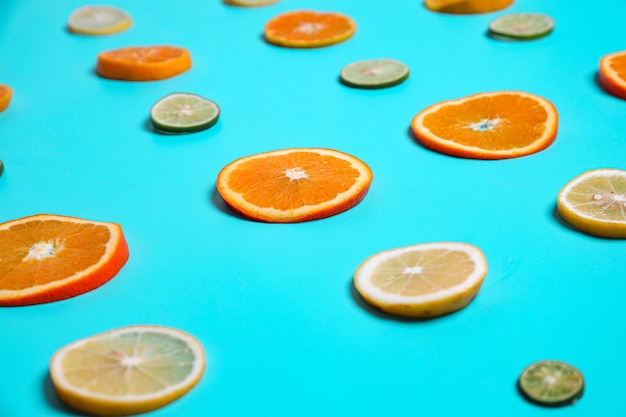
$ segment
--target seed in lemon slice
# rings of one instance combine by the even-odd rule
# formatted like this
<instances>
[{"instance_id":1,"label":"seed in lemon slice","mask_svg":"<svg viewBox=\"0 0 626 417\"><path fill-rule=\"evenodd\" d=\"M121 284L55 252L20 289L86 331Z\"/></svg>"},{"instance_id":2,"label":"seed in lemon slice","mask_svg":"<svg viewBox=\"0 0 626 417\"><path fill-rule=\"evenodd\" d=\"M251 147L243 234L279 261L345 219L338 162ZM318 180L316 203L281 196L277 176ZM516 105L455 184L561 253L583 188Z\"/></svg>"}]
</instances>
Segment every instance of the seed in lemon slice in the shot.
<instances>
[{"instance_id":1,"label":"seed in lemon slice","mask_svg":"<svg viewBox=\"0 0 626 417\"><path fill-rule=\"evenodd\" d=\"M557 202L557 211L562 218L578 229L586 233L597 236L611 238L626 238L626 171L617 169L598 169L585 172L568 182L559 192Z\"/></svg>"},{"instance_id":2,"label":"seed in lemon slice","mask_svg":"<svg viewBox=\"0 0 626 417\"><path fill-rule=\"evenodd\" d=\"M552 360L544 360L533 363L523 370L518 380L518 387L523 395L530 401L537 404L547 406L560 406L570 404L582 396L584 388L584 379L582 373L574 367L564 362Z\"/></svg>"},{"instance_id":3,"label":"seed in lemon slice","mask_svg":"<svg viewBox=\"0 0 626 417\"><path fill-rule=\"evenodd\" d=\"M179 398L193 388L200 380L205 368L205 354L200 342L190 335L177 329L150 325L136 325L116 329L79 340L59 349L52 357L49 367L50 375L57 394L62 401L78 411L90 414L111 416L137 414L157 409Z\"/></svg>"},{"instance_id":4,"label":"seed in lemon slice","mask_svg":"<svg viewBox=\"0 0 626 417\"><path fill-rule=\"evenodd\" d=\"M89 35L107 35L117 33L127 29L132 25L132 19L128 13L115 7L109 6L84 6L72 12L68 20L68 30L73 33Z\"/></svg>"},{"instance_id":5,"label":"seed in lemon slice","mask_svg":"<svg viewBox=\"0 0 626 417\"><path fill-rule=\"evenodd\" d=\"M548 15L536 13L513 13L498 17L489 24L489 30L490 34L509 38L522 39L536 39L547 35L554 29L554 20Z\"/></svg>"},{"instance_id":6,"label":"seed in lemon slice","mask_svg":"<svg viewBox=\"0 0 626 417\"><path fill-rule=\"evenodd\" d=\"M341 71L340 78L343 83L351 87L372 89L390 87L401 83L407 79L409 75L409 68L402 62L392 59L380 58L382 59L372 59L353 62L345 66Z\"/></svg>"},{"instance_id":7,"label":"seed in lemon slice","mask_svg":"<svg viewBox=\"0 0 626 417\"><path fill-rule=\"evenodd\" d=\"M212 101L195 94L185 93L172 93L158 100L152 107L150 111L150 118L152 123L157 129L169 132L193 132L206 129L214 125L219 118L220 110L217 104Z\"/></svg>"},{"instance_id":8,"label":"seed in lemon slice","mask_svg":"<svg viewBox=\"0 0 626 417\"><path fill-rule=\"evenodd\" d=\"M233 6L246 7L257 7L269 5L273 4L278 2L280 0L223 0L225 4L228 4Z\"/></svg>"},{"instance_id":9,"label":"seed in lemon slice","mask_svg":"<svg viewBox=\"0 0 626 417\"><path fill-rule=\"evenodd\" d=\"M355 288L368 303L388 313L406 317L423 318L435 317L456 311L468 305L477 294L486 276L488 267L483 252L475 246L460 242L434 242L414 245L380 252L366 259L356 270L354 277Z\"/></svg>"}]
</instances>

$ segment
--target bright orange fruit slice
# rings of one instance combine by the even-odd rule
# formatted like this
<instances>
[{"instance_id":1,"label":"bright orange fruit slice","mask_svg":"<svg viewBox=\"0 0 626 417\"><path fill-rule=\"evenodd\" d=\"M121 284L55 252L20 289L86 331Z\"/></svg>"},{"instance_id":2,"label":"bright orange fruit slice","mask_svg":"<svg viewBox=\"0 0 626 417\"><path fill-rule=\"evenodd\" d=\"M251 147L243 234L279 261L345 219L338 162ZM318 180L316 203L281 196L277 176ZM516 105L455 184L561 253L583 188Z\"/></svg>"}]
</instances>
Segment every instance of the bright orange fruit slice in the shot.
<instances>
[{"instance_id":1,"label":"bright orange fruit slice","mask_svg":"<svg viewBox=\"0 0 626 417\"><path fill-rule=\"evenodd\" d=\"M103 52L98 55L96 71L102 77L119 80L130 81L151 81L169 78L180 74L191 68L191 59L189 51L184 48L173 46L150 46L146 47L129 47Z\"/></svg>"},{"instance_id":2,"label":"bright orange fruit slice","mask_svg":"<svg viewBox=\"0 0 626 417\"><path fill-rule=\"evenodd\" d=\"M13 91L12 88L6 85L0 85L0 112L1 112L7 109L10 103L12 96Z\"/></svg>"},{"instance_id":3,"label":"bright orange fruit slice","mask_svg":"<svg viewBox=\"0 0 626 417\"><path fill-rule=\"evenodd\" d=\"M541 151L550 145L556 138L558 122L558 113L553 104L542 97L519 91L504 91L477 94L454 100L446 101L430 106L419 113L412 119L412 129L418 141L426 147L439 152L453 156L478 159L501 159L518 157Z\"/></svg>"},{"instance_id":4,"label":"bright orange fruit slice","mask_svg":"<svg viewBox=\"0 0 626 417\"><path fill-rule=\"evenodd\" d=\"M437 12L455 14L472 14L492 12L503 9L513 4L513 0L425 0L425 6L429 9Z\"/></svg>"},{"instance_id":5,"label":"bright orange fruit slice","mask_svg":"<svg viewBox=\"0 0 626 417\"><path fill-rule=\"evenodd\" d=\"M598 80L601 86L608 92L622 99L626 99L626 51L620 51L603 56L600 61L599 66Z\"/></svg>"},{"instance_id":6,"label":"bright orange fruit slice","mask_svg":"<svg viewBox=\"0 0 626 417\"><path fill-rule=\"evenodd\" d=\"M114 223L98 222L58 215L40 214L0 224L0 306L12 306L29 305L56 301L72 297L94 289L102 285L115 276L126 262L129 255L127 244L120 226Z\"/></svg>"},{"instance_id":7,"label":"bright orange fruit slice","mask_svg":"<svg viewBox=\"0 0 626 417\"><path fill-rule=\"evenodd\" d=\"M373 177L370 168L363 162L353 156L331 149L301 148L280 150L244 157L229 164L220 171L217 180L217 189L227 205L237 212L254 220L279 223L300 222L328 217L350 209L356 205L365 197Z\"/></svg>"},{"instance_id":8,"label":"bright orange fruit slice","mask_svg":"<svg viewBox=\"0 0 626 417\"><path fill-rule=\"evenodd\" d=\"M327 46L344 41L351 37L356 31L356 24L351 18L342 14L330 12L303 11L293 11L281 14L268 21L264 29L265 36L268 42L281 46L299 48L309 48Z\"/></svg>"}]
</instances>

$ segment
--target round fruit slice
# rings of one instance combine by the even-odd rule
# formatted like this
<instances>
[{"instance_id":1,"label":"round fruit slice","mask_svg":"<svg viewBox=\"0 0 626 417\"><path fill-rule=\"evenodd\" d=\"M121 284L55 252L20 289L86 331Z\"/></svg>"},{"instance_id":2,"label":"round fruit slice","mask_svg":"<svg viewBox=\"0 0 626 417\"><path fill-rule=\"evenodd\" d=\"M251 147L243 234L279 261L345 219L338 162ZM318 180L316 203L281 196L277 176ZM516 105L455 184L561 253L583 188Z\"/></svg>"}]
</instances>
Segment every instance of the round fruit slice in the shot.
<instances>
[{"instance_id":1,"label":"round fruit slice","mask_svg":"<svg viewBox=\"0 0 626 417\"><path fill-rule=\"evenodd\" d=\"M615 96L626 100L626 51L620 51L603 56L600 60L598 78L599 83L606 91Z\"/></svg>"},{"instance_id":2,"label":"round fruit slice","mask_svg":"<svg viewBox=\"0 0 626 417\"><path fill-rule=\"evenodd\" d=\"M194 94L184 93L173 93L157 101L152 107L150 111L151 122L157 129L169 132L193 132L207 129L216 123L220 114L220 110L216 103Z\"/></svg>"},{"instance_id":3,"label":"round fruit slice","mask_svg":"<svg viewBox=\"0 0 626 417\"><path fill-rule=\"evenodd\" d=\"M217 190L228 206L237 212L254 220L281 223L300 222L328 217L350 209L359 203L365 196L372 180L372 172L366 164L353 156L330 149L303 148L279 150L241 158L225 166L217 176Z\"/></svg>"},{"instance_id":4,"label":"round fruit slice","mask_svg":"<svg viewBox=\"0 0 626 417\"><path fill-rule=\"evenodd\" d=\"M374 59L358 61L349 64L343 68L340 74L340 78L343 83L351 87L372 89L390 87L401 83L409 77L409 68L403 63L394 59L382 59Z\"/></svg>"},{"instance_id":5,"label":"round fruit slice","mask_svg":"<svg viewBox=\"0 0 626 417\"><path fill-rule=\"evenodd\" d=\"M439 242L421 244L380 252L366 259L357 269L354 276L355 288L368 303L388 313L406 317L423 318L435 317L456 311L468 305L478 292L487 273L487 264L484 255L480 249L470 244L457 242Z\"/></svg>"},{"instance_id":6,"label":"round fruit slice","mask_svg":"<svg viewBox=\"0 0 626 417\"><path fill-rule=\"evenodd\" d=\"M265 36L268 42L281 46L299 48L309 48L326 46L338 43L348 39L356 32L356 23L349 17L338 13L322 12L304 10L287 12L279 15L268 21L264 29Z\"/></svg>"},{"instance_id":7,"label":"round fruit slice","mask_svg":"<svg viewBox=\"0 0 626 417\"><path fill-rule=\"evenodd\" d=\"M553 104L542 97L519 91L504 91L477 94L455 100L445 101L431 106L418 113L412 121L412 128L417 140L426 147L439 152L453 156L478 159L501 159L519 157L538 152L548 147L556 138L558 122L558 114Z\"/></svg>"},{"instance_id":8,"label":"round fruit slice","mask_svg":"<svg viewBox=\"0 0 626 417\"><path fill-rule=\"evenodd\" d=\"M554 29L554 20L549 16L543 14L533 13L515 13L501 16L492 21L489 25L489 33L509 38L524 39L536 39L547 35Z\"/></svg>"},{"instance_id":9,"label":"round fruit slice","mask_svg":"<svg viewBox=\"0 0 626 417\"><path fill-rule=\"evenodd\" d=\"M257 7L269 5L273 4L278 2L280 0L223 0L225 4L236 6L245 7Z\"/></svg>"},{"instance_id":10,"label":"round fruit slice","mask_svg":"<svg viewBox=\"0 0 626 417\"><path fill-rule=\"evenodd\" d=\"M191 68L191 59L188 49L172 46L149 46L147 47L129 47L103 52L98 55L96 71L102 77L119 80L130 81L149 81L165 79L181 74Z\"/></svg>"},{"instance_id":11,"label":"round fruit slice","mask_svg":"<svg viewBox=\"0 0 626 417\"><path fill-rule=\"evenodd\" d=\"M97 222L64 216L41 214L0 224L0 306L14 306L27 305L57 301L85 293L102 285L115 276L126 262L129 255L127 244L120 226L114 223Z\"/></svg>"},{"instance_id":12,"label":"round fruit slice","mask_svg":"<svg viewBox=\"0 0 626 417\"><path fill-rule=\"evenodd\" d=\"M626 171L615 169L599 169L586 172L573 179L564 186L558 194L557 205L557 211L562 218L578 229L589 234L602 237L617 238L626 238Z\"/></svg>"},{"instance_id":13,"label":"round fruit slice","mask_svg":"<svg viewBox=\"0 0 626 417\"><path fill-rule=\"evenodd\" d=\"M143 413L159 408L179 398L193 388L200 380L205 368L205 355L201 344L192 336L177 329L148 325L135 325L112 330L76 341L60 349L52 356L49 367L50 375L57 394L62 401L74 409L88 414L113 416Z\"/></svg>"},{"instance_id":14,"label":"round fruit slice","mask_svg":"<svg viewBox=\"0 0 626 417\"><path fill-rule=\"evenodd\" d=\"M522 371L518 381L518 386L522 394L530 401L540 405L549 406L560 406L570 404L582 396L584 387L584 378L580 371L568 364L563 362L551 360L543 360L532 364Z\"/></svg>"},{"instance_id":15,"label":"round fruit slice","mask_svg":"<svg viewBox=\"0 0 626 417\"><path fill-rule=\"evenodd\" d=\"M430 10L443 13L458 14L471 14L492 12L503 9L513 4L513 0L425 0L425 6Z\"/></svg>"},{"instance_id":16,"label":"round fruit slice","mask_svg":"<svg viewBox=\"0 0 626 417\"><path fill-rule=\"evenodd\" d=\"M86 6L75 10L70 16L68 20L68 30L73 33L89 35L107 35L120 32L130 27L132 23L131 17L124 11L115 7L109 6Z\"/></svg>"},{"instance_id":17,"label":"round fruit slice","mask_svg":"<svg viewBox=\"0 0 626 417\"><path fill-rule=\"evenodd\" d=\"M12 88L6 85L0 85L0 112L1 112L7 109L10 103L12 96L13 92Z\"/></svg>"}]
</instances>

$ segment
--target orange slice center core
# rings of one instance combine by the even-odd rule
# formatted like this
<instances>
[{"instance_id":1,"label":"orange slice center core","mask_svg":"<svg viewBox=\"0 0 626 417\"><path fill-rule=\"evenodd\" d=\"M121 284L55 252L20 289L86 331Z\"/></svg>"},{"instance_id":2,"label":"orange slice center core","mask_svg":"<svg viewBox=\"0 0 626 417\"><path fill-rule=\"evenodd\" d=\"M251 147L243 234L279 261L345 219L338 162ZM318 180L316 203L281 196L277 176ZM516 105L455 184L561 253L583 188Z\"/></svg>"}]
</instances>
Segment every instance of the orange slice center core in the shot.
<instances>
[{"instance_id":1,"label":"orange slice center core","mask_svg":"<svg viewBox=\"0 0 626 417\"><path fill-rule=\"evenodd\" d=\"M59 239L51 239L47 241L41 241L36 243L31 246L29 250L27 255L23 258L23 262L30 260L35 260L39 261L45 258L55 257L56 253L64 249L64 242Z\"/></svg>"},{"instance_id":2,"label":"orange slice center core","mask_svg":"<svg viewBox=\"0 0 626 417\"><path fill-rule=\"evenodd\" d=\"M312 35L317 33L324 29L326 27L323 24L314 22L303 22L305 23L301 23L296 27L295 31L300 32L308 35Z\"/></svg>"}]
</instances>

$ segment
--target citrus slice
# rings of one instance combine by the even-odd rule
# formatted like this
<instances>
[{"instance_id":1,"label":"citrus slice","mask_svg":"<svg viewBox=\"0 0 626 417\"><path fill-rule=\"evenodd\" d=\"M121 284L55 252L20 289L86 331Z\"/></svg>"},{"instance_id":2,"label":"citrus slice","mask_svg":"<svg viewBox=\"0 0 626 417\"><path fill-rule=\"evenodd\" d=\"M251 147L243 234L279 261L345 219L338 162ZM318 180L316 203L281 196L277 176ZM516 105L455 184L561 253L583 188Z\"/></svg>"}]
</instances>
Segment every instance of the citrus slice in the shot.
<instances>
[{"instance_id":1,"label":"citrus slice","mask_svg":"<svg viewBox=\"0 0 626 417\"><path fill-rule=\"evenodd\" d=\"M409 68L402 62L392 59L384 59L373 59L357 61L346 65L342 70L340 74L340 78L343 83L349 86L359 88L383 88L393 86L401 83L409 77Z\"/></svg>"},{"instance_id":2,"label":"citrus slice","mask_svg":"<svg viewBox=\"0 0 626 417\"><path fill-rule=\"evenodd\" d=\"M584 232L596 236L614 238L626 238L626 171L615 169L598 169L583 173L570 181L559 192L557 202L557 211L561 217L575 227Z\"/></svg>"},{"instance_id":3,"label":"citrus slice","mask_svg":"<svg viewBox=\"0 0 626 417\"><path fill-rule=\"evenodd\" d=\"M426 147L445 154L460 157L480 159L501 159L519 157L538 152L548 147L556 138L558 119L557 111L553 104L542 97L519 91L504 91L477 94L455 100L446 101L430 106L419 113L412 119L412 128L417 140Z\"/></svg>"},{"instance_id":4,"label":"citrus slice","mask_svg":"<svg viewBox=\"0 0 626 417\"><path fill-rule=\"evenodd\" d=\"M264 31L267 41L275 45L298 48L309 48L326 46L338 43L348 39L356 32L356 24L351 18L342 14L330 12L303 11L292 11L281 14L269 20L265 26Z\"/></svg>"},{"instance_id":5,"label":"citrus slice","mask_svg":"<svg viewBox=\"0 0 626 417\"><path fill-rule=\"evenodd\" d=\"M114 223L98 222L64 216L40 214L0 224L0 306L12 306L27 305L57 301L85 293L102 285L115 276L126 262L129 255L127 244L120 226Z\"/></svg>"},{"instance_id":6,"label":"citrus slice","mask_svg":"<svg viewBox=\"0 0 626 417\"><path fill-rule=\"evenodd\" d=\"M372 172L366 164L353 156L332 149L301 148L279 150L250 156L239 159L225 166L217 176L217 190L228 206L237 212L254 220L279 223L300 222L328 217L345 211L355 206L365 197L372 180Z\"/></svg>"},{"instance_id":7,"label":"citrus slice","mask_svg":"<svg viewBox=\"0 0 626 417\"><path fill-rule=\"evenodd\" d=\"M620 51L603 56L600 61L599 66L598 80L600 85L608 92L619 98L626 100L626 51Z\"/></svg>"},{"instance_id":8,"label":"citrus slice","mask_svg":"<svg viewBox=\"0 0 626 417\"><path fill-rule=\"evenodd\" d=\"M536 13L513 13L498 17L489 24L489 30L490 34L507 38L524 39L536 39L547 35L554 29L554 20L548 15Z\"/></svg>"},{"instance_id":9,"label":"citrus slice","mask_svg":"<svg viewBox=\"0 0 626 417\"><path fill-rule=\"evenodd\" d=\"M242 7L257 7L269 5L273 4L278 2L280 0L223 0L225 4Z\"/></svg>"},{"instance_id":10,"label":"citrus slice","mask_svg":"<svg viewBox=\"0 0 626 417\"><path fill-rule=\"evenodd\" d=\"M165 79L181 74L191 68L191 59L188 49L174 46L149 46L147 47L127 47L103 52L98 55L97 60L96 72L102 77L119 80L130 81L149 81Z\"/></svg>"},{"instance_id":11,"label":"citrus slice","mask_svg":"<svg viewBox=\"0 0 626 417\"><path fill-rule=\"evenodd\" d=\"M172 93L158 100L151 108L150 113L151 122L157 129L169 132L193 132L207 129L216 123L220 114L220 110L216 103L197 95L188 93Z\"/></svg>"},{"instance_id":12,"label":"citrus slice","mask_svg":"<svg viewBox=\"0 0 626 417\"><path fill-rule=\"evenodd\" d=\"M421 318L435 317L456 311L468 305L479 291L488 270L485 257L480 249L470 244L458 242L434 242L415 245L383 251L375 254L362 262L356 270L354 277L355 288L369 304L391 314L408 317Z\"/></svg>"},{"instance_id":13,"label":"citrus slice","mask_svg":"<svg viewBox=\"0 0 626 417\"><path fill-rule=\"evenodd\" d=\"M177 329L150 325L136 325L116 329L78 340L61 348L52 356L49 366L50 375L58 397L69 406L83 413L108 416L137 414L157 409L179 398L192 389L200 380L205 368L205 354L200 342L190 335Z\"/></svg>"},{"instance_id":14,"label":"citrus slice","mask_svg":"<svg viewBox=\"0 0 626 417\"><path fill-rule=\"evenodd\" d=\"M425 0L425 6L430 10L443 13L456 14L472 14L492 12L503 9L513 4L513 0Z\"/></svg>"},{"instance_id":15,"label":"citrus slice","mask_svg":"<svg viewBox=\"0 0 626 417\"><path fill-rule=\"evenodd\" d=\"M529 365L521 374L518 380L518 386L522 394L530 401L537 404L547 406L560 406L570 404L582 396L584 388L584 378L580 371L568 364L563 362L551 360L543 360Z\"/></svg>"},{"instance_id":16,"label":"citrus slice","mask_svg":"<svg viewBox=\"0 0 626 417\"><path fill-rule=\"evenodd\" d=\"M7 109L10 103L12 96L13 92L12 88L6 85L0 85L0 112L1 112Z\"/></svg>"},{"instance_id":17,"label":"citrus slice","mask_svg":"<svg viewBox=\"0 0 626 417\"><path fill-rule=\"evenodd\" d=\"M131 26L132 20L128 13L115 7L109 6L84 6L71 13L68 22L68 30L73 33L89 35L107 35L117 33L127 29Z\"/></svg>"}]
</instances>

